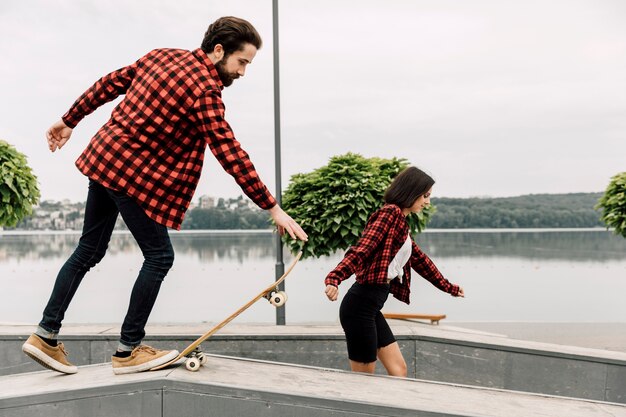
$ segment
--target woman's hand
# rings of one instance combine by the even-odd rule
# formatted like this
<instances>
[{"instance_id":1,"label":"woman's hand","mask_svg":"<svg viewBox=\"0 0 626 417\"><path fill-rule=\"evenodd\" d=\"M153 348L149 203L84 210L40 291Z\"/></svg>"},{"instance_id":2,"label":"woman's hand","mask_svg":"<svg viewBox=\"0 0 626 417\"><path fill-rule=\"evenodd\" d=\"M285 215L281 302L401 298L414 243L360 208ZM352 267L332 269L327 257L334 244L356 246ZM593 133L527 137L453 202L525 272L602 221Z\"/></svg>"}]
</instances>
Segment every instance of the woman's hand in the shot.
<instances>
[{"instance_id":1,"label":"woman's hand","mask_svg":"<svg viewBox=\"0 0 626 417\"><path fill-rule=\"evenodd\" d=\"M337 287L333 285L327 285L325 291L325 293L327 297L330 301L336 301L338 296L338 287Z\"/></svg>"},{"instance_id":2,"label":"woman's hand","mask_svg":"<svg viewBox=\"0 0 626 417\"><path fill-rule=\"evenodd\" d=\"M459 287L459 289L457 297L461 297L464 298L465 296L464 291L462 287Z\"/></svg>"}]
</instances>

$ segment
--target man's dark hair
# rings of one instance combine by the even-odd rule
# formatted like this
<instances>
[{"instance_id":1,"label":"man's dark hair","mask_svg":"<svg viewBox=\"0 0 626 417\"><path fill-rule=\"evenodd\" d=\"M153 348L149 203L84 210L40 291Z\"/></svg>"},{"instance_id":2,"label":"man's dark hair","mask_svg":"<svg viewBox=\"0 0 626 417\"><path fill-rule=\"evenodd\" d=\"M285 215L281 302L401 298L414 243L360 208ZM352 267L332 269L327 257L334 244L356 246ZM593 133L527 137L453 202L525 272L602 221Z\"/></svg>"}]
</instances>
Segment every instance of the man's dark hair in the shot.
<instances>
[{"instance_id":1,"label":"man's dark hair","mask_svg":"<svg viewBox=\"0 0 626 417\"><path fill-rule=\"evenodd\" d=\"M205 34L200 48L207 53L212 53L217 44L222 44L226 57L236 51L243 49L244 44L248 43L260 49L262 45L262 40L259 34L252 24L245 20L240 18L230 16L226 16L218 19L209 26Z\"/></svg>"},{"instance_id":2,"label":"man's dark hair","mask_svg":"<svg viewBox=\"0 0 626 417\"><path fill-rule=\"evenodd\" d=\"M388 204L394 204L398 206L402 209L411 207L419 197L426 193L434 185L435 181L426 173L415 167L407 167L397 175L384 193L384 201Z\"/></svg>"}]
</instances>

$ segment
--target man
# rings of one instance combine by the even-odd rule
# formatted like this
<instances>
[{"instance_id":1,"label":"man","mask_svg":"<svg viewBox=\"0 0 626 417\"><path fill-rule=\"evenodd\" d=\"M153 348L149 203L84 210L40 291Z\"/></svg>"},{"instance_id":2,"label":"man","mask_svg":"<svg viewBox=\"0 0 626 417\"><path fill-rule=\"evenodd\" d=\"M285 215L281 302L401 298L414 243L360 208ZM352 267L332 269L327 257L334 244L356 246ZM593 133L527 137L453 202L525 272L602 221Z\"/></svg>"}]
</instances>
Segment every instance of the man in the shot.
<instances>
[{"instance_id":1,"label":"man","mask_svg":"<svg viewBox=\"0 0 626 417\"><path fill-rule=\"evenodd\" d=\"M103 258L119 213L142 250L144 261L132 291L129 307L121 329L119 345L112 358L113 371L117 374L145 371L164 363L178 355L178 351L164 351L140 344L145 335L144 329L163 280L173 263L174 255L167 228L179 229L198 182L207 145L223 167L258 206L268 211L281 233L288 232L292 238L307 239L307 235L296 222L280 208L257 174L246 152L241 148L224 116L221 90L243 75L262 44L259 34L249 22L235 17L222 17L209 26L200 48L192 51L173 49L155 49L131 65L104 76L79 97L67 113L46 132L49 149L53 152L63 147L80 121L103 104L121 95L126 96L113 111L110 119L96 134L75 163L89 181L83 231L77 248L61 269L37 330L22 347L24 352L45 367L68 374L77 372L77 367L69 362L62 343L57 338L65 312L85 273Z\"/></svg>"}]
</instances>

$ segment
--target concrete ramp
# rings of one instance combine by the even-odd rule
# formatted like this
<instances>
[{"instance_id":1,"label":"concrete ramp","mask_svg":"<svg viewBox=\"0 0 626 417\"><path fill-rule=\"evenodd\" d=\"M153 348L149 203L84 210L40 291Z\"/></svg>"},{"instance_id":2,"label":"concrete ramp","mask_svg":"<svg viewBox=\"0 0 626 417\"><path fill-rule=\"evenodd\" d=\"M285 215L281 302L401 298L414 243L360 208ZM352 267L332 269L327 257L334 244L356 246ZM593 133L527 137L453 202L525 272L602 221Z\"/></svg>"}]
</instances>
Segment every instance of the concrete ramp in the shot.
<instances>
[{"instance_id":1,"label":"concrete ramp","mask_svg":"<svg viewBox=\"0 0 626 417\"><path fill-rule=\"evenodd\" d=\"M626 405L492 389L354 373L336 370L210 355L206 366L194 374L181 367L154 372L117 376L113 374L110 364L83 366L76 375L62 375L48 371L12 375L0 377L0 417L48 416L82 416L107 417L138 416L163 417L252 416L256 417L275 416L313 417L326 416L354 417L361 416L421 416L540 417L553 416L576 417L626 417Z\"/></svg>"}]
</instances>

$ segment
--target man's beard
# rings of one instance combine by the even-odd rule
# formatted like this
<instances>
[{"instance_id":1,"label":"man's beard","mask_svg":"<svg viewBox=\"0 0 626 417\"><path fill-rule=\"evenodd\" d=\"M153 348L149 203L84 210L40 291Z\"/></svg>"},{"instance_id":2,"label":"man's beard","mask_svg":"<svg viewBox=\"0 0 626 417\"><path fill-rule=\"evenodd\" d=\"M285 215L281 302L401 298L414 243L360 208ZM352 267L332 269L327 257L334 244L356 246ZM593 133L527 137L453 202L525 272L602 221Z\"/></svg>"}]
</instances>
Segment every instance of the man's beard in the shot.
<instances>
[{"instance_id":1,"label":"man's beard","mask_svg":"<svg viewBox=\"0 0 626 417\"><path fill-rule=\"evenodd\" d=\"M236 73L228 73L225 67L225 63L226 57L216 63L215 67L224 87L227 87L231 85L235 79L239 78L239 75Z\"/></svg>"}]
</instances>

